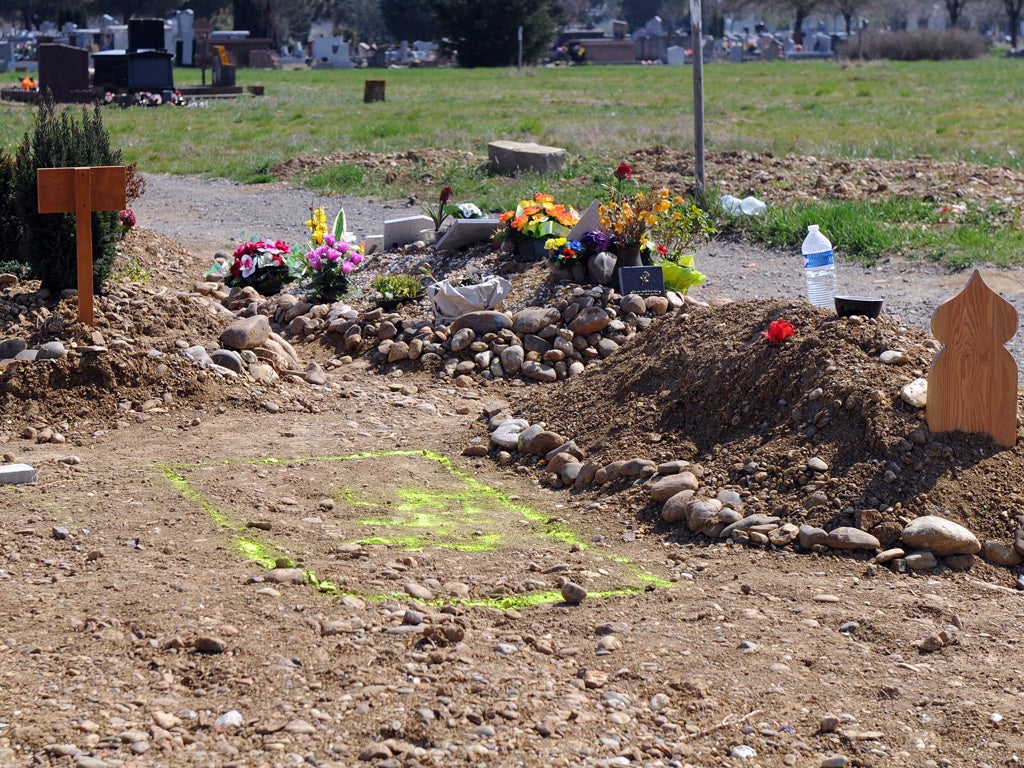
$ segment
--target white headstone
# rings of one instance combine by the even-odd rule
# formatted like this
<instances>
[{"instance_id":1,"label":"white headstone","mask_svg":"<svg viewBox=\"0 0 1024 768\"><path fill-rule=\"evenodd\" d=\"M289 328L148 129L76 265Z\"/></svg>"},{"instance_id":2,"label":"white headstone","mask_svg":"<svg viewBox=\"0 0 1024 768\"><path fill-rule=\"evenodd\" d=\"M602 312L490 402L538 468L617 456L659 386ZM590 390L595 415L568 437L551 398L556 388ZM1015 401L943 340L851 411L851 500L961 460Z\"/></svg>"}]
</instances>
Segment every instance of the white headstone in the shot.
<instances>
[{"instance_id":1,"label":"white headstone","mask_svg":"<svg viewBox=\"0 0 1024 768\"><path fill-rule=\"evenodd\" d=\"M599 230L601 229L599 215L600 202L595 199L581 215L579 220L567 236L567 241L579 240L588 232Z\"/></svg>"},{"instance_id":2,"label":"white headstone","mask_svg":"<svg viewBox=\"0 0 1024 768\"><path fill-rule=\"evenodd\" d=\"M499 223L498 219L480 218L476 219L455 219L444 232L434 246L436 250L457 250L467 246L485 242L493 236Z\"/></svg>"},{"instance_id":3,"label":"white headstone","mask_svg":"<svg viewBox=\"0 0 1024 768\"><path fill-rule=\"evenodd\" d=\"M384 221L384 248L389 248L410 243L422 239L422 230L433 230L434 224L430 217L423 215L417 215Z\"/></svg>"},{"instance_id":4,"label":"white headstone","mask_svg":"<svg viewBox=\"0 0 1024 768\"><path fill-rule=\"evenodd\" d=\"M666 60L668 65L683 65L687 63L687 59L686 50L680 46L669 46L666 50Z\"/></svg>"}]
</instances>

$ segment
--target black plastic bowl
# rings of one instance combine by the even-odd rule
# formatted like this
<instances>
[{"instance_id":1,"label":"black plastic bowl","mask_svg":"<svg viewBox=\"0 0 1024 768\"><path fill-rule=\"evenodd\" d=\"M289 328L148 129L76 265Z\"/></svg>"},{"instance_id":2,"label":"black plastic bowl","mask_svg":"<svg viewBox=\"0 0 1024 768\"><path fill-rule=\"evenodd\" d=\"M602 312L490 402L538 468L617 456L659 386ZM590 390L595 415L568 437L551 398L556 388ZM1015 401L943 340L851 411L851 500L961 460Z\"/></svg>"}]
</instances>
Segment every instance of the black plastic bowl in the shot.
<instances>
[{"instance_id":1,"label":"black plastic bowl","mask_svg":"<svg viewBox=\"0 0 1024 768\"><path fill-rule=\"evenodd\" d=\"M834 299L836 311L840 317L846 317L856 315L864 316L874 318L878 316L881 310L884 299L858 296L835 296Z\"/></svg>"}]
</instances>

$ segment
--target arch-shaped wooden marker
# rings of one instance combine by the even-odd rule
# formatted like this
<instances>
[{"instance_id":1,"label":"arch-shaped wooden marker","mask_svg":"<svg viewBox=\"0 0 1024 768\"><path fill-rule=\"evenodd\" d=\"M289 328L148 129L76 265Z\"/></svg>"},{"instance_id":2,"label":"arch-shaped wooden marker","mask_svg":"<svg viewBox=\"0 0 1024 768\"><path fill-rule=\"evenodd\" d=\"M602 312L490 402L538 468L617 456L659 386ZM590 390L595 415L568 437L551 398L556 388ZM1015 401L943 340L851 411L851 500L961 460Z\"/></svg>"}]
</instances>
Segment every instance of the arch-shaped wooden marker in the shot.
<instances>
[{"instance_id":1,"label":"arch-shaped wooden marker","mask_svg":"<svg viewBox=\"0 0 1024 768\"><path fill-rule=\"evenodd\" d=\"M1004 345L1017 333L1018 313L1012 305L989 288L976 269L964 289L937 309L930 322L934 337L945 345L935 358L928 379L926 419L929 429L934 432L958 431L987 433L999 445L1009 447L1015 446L1017 434L1017 364Z\"/></svg>"}]
</instances>

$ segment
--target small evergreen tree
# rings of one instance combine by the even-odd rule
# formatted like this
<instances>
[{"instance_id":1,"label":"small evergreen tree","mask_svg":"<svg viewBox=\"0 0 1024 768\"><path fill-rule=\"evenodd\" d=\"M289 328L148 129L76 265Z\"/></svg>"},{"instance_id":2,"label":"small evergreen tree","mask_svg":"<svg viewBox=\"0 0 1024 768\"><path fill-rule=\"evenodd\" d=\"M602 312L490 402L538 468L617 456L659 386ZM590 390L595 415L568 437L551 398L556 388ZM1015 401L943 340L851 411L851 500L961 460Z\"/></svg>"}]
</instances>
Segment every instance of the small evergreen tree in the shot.
<instances>
[{"instance_id":1,"label":"small evergreen tree","mask_svg":"<svg viewBox=\"0 0 1024 768\"><path fill-rule=\"evenodd\" d=\"M15 158L0 149L0 243L6 244L8 249L0 257L0 273L12 273L23 279L30 276L29 267L16 259L17 253L13 252L22 239L22 226L14 195L16 170Z\"/></svg>"},{"instance_id":2,"label":"small evergreen tree","mask_svg":"<svg viewBox=\"0 0 1024 768\"><path fill-rule=\"evenodd\" d=\"M109 136L103 127L98 103L90 110L83 106L81 123L66 109L58 111L49 91L40 102L31 131L25 134L16 154L14 184L14 205L22 229L18 250L19 260L28 266L31 276L41 281L43 287L55 292L77 287L77 250L75 236L75 216L71 214L38 214L37 168L121 165L121 153L111 149ZM116 255L116 244L120 228L118 212L94 212L92 216L93 292L97 291L112 269Z\"/></svg>"}]
</instances>

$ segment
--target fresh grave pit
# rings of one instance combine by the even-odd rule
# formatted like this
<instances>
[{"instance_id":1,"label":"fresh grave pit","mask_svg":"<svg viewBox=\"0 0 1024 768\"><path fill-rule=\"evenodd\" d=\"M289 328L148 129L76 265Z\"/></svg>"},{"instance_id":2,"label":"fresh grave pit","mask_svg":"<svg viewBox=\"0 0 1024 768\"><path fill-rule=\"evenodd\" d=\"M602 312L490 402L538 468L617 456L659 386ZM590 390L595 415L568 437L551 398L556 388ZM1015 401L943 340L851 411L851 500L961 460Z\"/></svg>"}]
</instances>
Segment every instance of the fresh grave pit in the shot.
<instances>
[{"instance_id":1,"label":"fresh grave pit","mask_svg":"<svg viewBox=\"0 0 1024 768\"><path fill-rule=\"evenodd\" d=\"M259 581L309 582L327 595L357 595L371 600L406 595L429 603L458 602L509 608L583 599L579 593L571 600L562 591L567 583L579 583L591 598L637 593L654 586L670 586L670 581L634 565L624 552L614 552L601 540L601 546L502 490L480 482L441 455L425 451L388 451L337 456L167 464L158 468L186 500L202 509L225 535L233 536L233 548L242 556L270 569ZM406 558L429 558L439 576L420 584L406 583L402 561L393 560L396 550ZM501 577L478 575L494 571L483 564L498 555L510 565ZM287 495L269 496L269 487L286 487Z\"/></svg>"}]
</instances>

